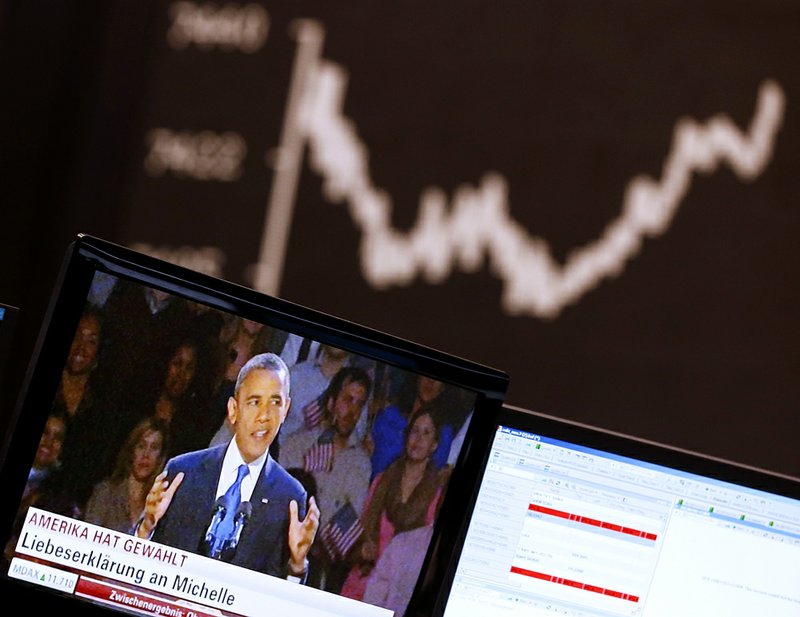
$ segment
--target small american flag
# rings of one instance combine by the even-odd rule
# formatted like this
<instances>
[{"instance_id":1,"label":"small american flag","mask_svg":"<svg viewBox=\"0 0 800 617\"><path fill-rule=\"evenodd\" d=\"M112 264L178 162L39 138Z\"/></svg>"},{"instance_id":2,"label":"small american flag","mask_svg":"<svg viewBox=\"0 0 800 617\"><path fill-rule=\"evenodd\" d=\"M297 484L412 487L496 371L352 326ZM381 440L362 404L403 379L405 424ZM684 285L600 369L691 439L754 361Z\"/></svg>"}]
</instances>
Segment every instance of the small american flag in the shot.
<instances>
[{"instance_id":1,"label":"small american flag","mask_svg":"<svg viewBox=\"0 0 800 617\"><path fill-rule=\"evenodd\" d=\"M332 470L334 457L334 443L317 443L307 450L304 456L304 469L309 472L320 471L330 472Z\"/></svg>"},{"instance_id":2,"label":"small american flag","mask_svg":"<svg viewBox=\"0 0 800 617\"><path fill-rule=\"evenodd\" d=\"M322 422L324 415L323 409L318 399L315 399L303 408L304 421L307 429L317 428Z\"/></svg>"},{"instance_id":3,"label":"small american flag","mask_svg":"<svg viewBox=\"0 0 800 617\"><path fill-rule=\"evenodd\" d=\"M345 557L359 538L363 531L363 527L353 506L348 502L338 510L320 532L322 544L332 561L337 561Z\"/></svg>"}]
</instances>

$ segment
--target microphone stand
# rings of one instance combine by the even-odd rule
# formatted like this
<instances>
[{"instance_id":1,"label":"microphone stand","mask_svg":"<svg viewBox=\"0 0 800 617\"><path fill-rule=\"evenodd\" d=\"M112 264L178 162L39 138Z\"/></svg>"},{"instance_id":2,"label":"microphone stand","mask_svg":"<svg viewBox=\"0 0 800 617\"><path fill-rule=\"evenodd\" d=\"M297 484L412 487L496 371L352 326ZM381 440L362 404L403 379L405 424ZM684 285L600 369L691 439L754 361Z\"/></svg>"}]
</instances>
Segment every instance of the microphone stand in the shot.
<instances>
[{"instance_id":1,"label":"microphone stand","mask_svg":"<svg viewBox=\"0 0 800 617\"><path fill-rule=\"evenodd\" d=\"M203 543L203 549L202 553L213 558L219 558L224 542L218 542L217 537L217 529L220 523L224 518L226 511L224 496L220 496L216 501L212 513L212 518L205 535Z\"/></svg>"},{"instance_id":2,"label":"microphone stand","mask_svg":"<svg viewBox=\"0 0 800 617\"><path fill-rule=\"evenodd\" d=\"M239 505L234 516L234 526L230 536L222 541L222 548L220 552L220 559L227 561L232 560L239 542L243 529L252 514L252 504L248 501L242 501Z\"/></svg>"}]
</instances>

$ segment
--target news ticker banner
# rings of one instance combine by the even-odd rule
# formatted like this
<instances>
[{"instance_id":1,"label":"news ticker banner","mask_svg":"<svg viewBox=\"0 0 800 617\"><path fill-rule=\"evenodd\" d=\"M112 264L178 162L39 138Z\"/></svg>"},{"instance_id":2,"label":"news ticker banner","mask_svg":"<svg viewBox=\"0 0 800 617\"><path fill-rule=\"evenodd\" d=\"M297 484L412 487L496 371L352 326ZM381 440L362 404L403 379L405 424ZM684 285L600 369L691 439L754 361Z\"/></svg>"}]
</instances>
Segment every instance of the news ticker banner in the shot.
<instances>
[{"instance_id":1,"label":"news ticker banner","mask_svg":"<svg viewBox=\"0 0 800 617\"><path fill-rule=\"evenodd\" d=\"M795 63L800 9L792 2L769 0L744 12L728 0L590 6L546 0L486 4L467 0L455 12L449 4L349 2L347 11L321 0L228 2L161 0L155 4L148 78L138 101L140 126L131 129L130 164L118 205L126 214L122 243L158 257L508 371L510 403L779 471L800 474L793 442L800 386L796 379L800 262L797 258L799 133L793 118L800 81ZM742 450L756 408L763 421L764 439Z\"/></svg>"},{"instance_id":2,"label":"news ticker banner","mask_svg":"<svg viewBox=\"0 0 800 617\"><path fill-rule=\"evenodd\" d=\"M387 617L393 613L385 609L184 551L35 508L29 508L8 573L11 577L121 609L171 617L205 617L211 615L239 615L246 617L262 614L266 605L271 613L283 615L300 614L311 617L329 617L345 615L355 617Z\"/></svg>"}]
</instances>

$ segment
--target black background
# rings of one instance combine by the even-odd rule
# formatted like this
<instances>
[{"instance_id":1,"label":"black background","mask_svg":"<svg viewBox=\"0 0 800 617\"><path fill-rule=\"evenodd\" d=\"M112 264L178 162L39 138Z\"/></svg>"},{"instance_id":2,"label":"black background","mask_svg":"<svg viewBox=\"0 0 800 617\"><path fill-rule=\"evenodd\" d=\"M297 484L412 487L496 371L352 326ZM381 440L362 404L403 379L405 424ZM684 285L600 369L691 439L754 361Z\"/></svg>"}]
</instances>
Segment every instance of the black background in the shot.
<instances>
[{"instance_id":1,"label":"black background","mask_svg":"<svg viewBox=\"0 0 800 617\"><path fill-rule=\"evenodd\" d=\"M606 225L620 214L627 184L640 173L659 179L678 120L687 116L701 123L722 112L744 129L753 117L759 85L775 79L786 95L786 109L772 157L761 175L745 183L727 166L695 177L666 233L645 240L641 251L616 278L606 279L552 319L510 315L501 307L502 281L486 266L476 273L452 272L441 285L422 280L378 291L365 281L359 260L360 233L344 205L325 200L321 180L304 158L280 294L283 298L507 371L511 376L509 403L799 476L796 442L800 396L798 349L800 198L797 179L800 144L795 98L800 96L800 6L791 1L741 2L477 2L261 2L270 19L265 46L251 54L190 46L178 52L167 45L171 2L92 2L7 1L0 10L2 79L0 301L22 308L4 404L9 410L33 345L64 249L80 230L126 245L217 247L225 253L223 278L250 285L273 174L264 157L278 144L296 44L288 32L295 18L311 18L326 28L322 56L348 71L344 110L368 150L371 181L392 196L392 226L405 231L415 224L421 192L434 185L451 195L462 182L476 187L489 171L507 179L511 217L533 235L546 241L557 261L599 237ZM240 178L234 182L202 182L169 174L150 176L143 171L147 132L156 126L178 131L236 131L248 144Z\"/></svg>"}]
</instances>

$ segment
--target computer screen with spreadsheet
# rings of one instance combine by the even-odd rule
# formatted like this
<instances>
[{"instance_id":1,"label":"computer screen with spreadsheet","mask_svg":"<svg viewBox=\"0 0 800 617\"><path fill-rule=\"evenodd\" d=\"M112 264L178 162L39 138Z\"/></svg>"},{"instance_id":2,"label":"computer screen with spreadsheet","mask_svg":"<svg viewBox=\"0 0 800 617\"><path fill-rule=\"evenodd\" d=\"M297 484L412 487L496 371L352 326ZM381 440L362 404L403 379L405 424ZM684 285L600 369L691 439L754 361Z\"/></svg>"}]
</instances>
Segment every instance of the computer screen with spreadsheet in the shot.
<instances>
[{"instance_id":1,"label":"computer screen with spreadsheet","mask_svg":"<svg viewBox=\"0 0 800 617\"><path fill-rule=\"evenodd\" d=\"M800 488L797 480L581 426L519 410L505 409L498 424L445 607L445 617L567 615L574 617L747 615L794 616L800 615Z\"/></svg>"}]
</instances>

